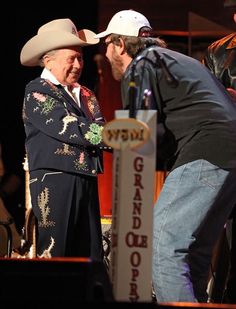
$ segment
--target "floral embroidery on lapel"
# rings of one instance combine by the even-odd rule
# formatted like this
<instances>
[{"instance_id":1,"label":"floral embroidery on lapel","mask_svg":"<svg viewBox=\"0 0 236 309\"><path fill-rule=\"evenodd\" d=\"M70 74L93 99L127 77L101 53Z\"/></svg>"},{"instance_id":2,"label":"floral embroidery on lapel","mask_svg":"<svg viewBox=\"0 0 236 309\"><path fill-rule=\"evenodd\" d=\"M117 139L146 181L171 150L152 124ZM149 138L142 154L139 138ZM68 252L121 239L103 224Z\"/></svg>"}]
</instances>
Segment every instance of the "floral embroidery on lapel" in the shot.
<instances>
[{"instance_id":1,"label":"floral embroidery on lapel","mask_svg":"<svg viewBox=\"0 0 236 309\"><path fill-rule=\"evenodd\" d=\"M97 100L95 96L92 91L87 88L83 86L81 86L81 95L83 102L84 103L85 103L89 111L92 115L94 118L94 115L100 111Z\"/></svg>"},{"instance_id":2,"label":"floral embroidery on lapel","mask_svg":"<svg viewBox=\"0 0 236 309\"><path fill-rule=\"evenodd\" d=\"M96 145L100 143L101 143L102 139L102 133L103 127L99 125L96 123L92 123L91 125L90 123L89 130L85 135L85 139L88 140L91 144Z\"/></svg>"},{"instance_id":3,"label":"floral embroidery on lapel","mask_svg":"<svg viewBox=\"0 0 236 309\"><path fill-rule=\"evenodd\" d=\"M88 170L87 165L85 161L85 157L84 152L81 152L78 160L77 158L74 162L76 170L82 169L82 170L86 171Z\"/></svg>"}]
</instances>

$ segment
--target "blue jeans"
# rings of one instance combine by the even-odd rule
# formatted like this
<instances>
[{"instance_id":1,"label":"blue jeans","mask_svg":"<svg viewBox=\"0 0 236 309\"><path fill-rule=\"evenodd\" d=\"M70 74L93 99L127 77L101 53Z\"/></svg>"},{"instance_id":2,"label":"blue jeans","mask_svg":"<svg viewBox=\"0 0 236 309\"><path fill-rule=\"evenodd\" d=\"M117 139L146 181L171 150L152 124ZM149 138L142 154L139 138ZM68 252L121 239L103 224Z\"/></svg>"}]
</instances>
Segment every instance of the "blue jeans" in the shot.
<instances>
[{"instance_id":1,"label":"blue jeans","mask_svg":"<svg viewBox=\"0 0 236 309\"><path fill-rule=\"evenodd\" d=\"M228 172L204 160L196 160L175 169L169 173L154 209L153 261L153 285L158 302L207 302L207 296L206 292L213 249L216 242L233 207L232 203L221 204L213 203L227 176Z\"/></svg>"}]
</instances>

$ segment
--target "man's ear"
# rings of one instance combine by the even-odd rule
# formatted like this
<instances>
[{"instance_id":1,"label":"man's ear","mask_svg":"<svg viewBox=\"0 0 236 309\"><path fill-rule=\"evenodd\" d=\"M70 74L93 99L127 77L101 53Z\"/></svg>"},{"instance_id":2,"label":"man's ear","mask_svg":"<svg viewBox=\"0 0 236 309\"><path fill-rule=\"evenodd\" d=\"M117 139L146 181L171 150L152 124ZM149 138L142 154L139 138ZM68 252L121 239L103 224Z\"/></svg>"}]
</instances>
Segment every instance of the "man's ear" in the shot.
<instances>
[{"instance_id":1,"label":"man's ear","mask_svg":"<svg viewBox=\"0 0 236 309\"><path fill-rule=\"evenodd\" d=\"M125 53L126 53L125 44L123 39L121 38L119 38L120 44L119 45L120 51L119 51L121 55Z\"/></svg>"},{"instance_id":2,"label":"man's ear","mask_svg":"<svg viewBox=\"0 0 236 309\"><path fill-rule=\"evenodd\" d=\"M49 64L51 60L50 56L49 55L45 55L43 58L43 62L45 67L50 71L51 71L51 68Z\"/></svg>"}]
</instances>

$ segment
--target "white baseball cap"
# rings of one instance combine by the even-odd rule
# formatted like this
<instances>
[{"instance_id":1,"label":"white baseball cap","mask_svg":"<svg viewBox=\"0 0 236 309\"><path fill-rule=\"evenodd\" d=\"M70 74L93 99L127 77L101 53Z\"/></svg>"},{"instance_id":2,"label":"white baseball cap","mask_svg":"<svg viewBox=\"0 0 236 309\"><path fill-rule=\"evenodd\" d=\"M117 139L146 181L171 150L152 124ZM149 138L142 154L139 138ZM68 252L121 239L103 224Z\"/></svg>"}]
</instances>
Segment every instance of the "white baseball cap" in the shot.
<instances>
[{"instance_id":1,"label":"white baseball cap","mask_svg":"<svg viewBox=\"0 0 236 309\"><path fill-rule=\"evenodd\" d=\"M121 35L138 37L139 33L139 30L143 27L148 27L151 29L150 23L149 22L145 16L138 12L130 9L131 10L124 10L120 11L113 16L110 21L108 25L106 30L102 32L95 35L95 38L102 38L107 36L111 34L117 34Z\"/></svg>"}]
</instances>

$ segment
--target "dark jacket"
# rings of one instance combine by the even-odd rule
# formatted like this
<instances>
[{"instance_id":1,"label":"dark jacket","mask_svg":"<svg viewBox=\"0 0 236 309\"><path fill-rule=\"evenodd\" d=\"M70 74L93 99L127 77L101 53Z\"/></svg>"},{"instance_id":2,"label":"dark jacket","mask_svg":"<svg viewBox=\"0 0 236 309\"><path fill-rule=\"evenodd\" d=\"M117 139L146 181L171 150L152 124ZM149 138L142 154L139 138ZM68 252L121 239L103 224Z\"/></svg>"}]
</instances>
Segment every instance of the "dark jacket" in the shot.
<instances>
[{"instance_id":1,"label":"dark jacket","mask_svg":"<svg viewBox=\"0 0 236 309\"><path fill-rule=\"evenodd\" d=\"M153 46L144 50L133 60L127 69L121 81L122 101L125 108L134 103L135 109L142 109L142 104L144 93L147 89L150 90L149 104L149 108L158 110L157 141L157 160L172 161L170 168L174 168L192 161L200 159L204 159L219 167L227 169L236 167L236 106L232 99L228 94L224 87L210 71L199 61L174 51L159 47ZM133 103L130 96L130 81L134 78L136 86L136 96Z\"/></svg>"},{"instance_id":2,"label":"dark jacket","mask_svg":"<svg viewBox=\"0 0 236 309\"><path fill-rule=\"evenodd\" d=\"M26 149L30 171L40 169L49 169L88 175L95 176L102 171L101 156L101 148L105 146L102 142L101 132L103 127L103 120L98 103L93 93L85 87L81 87L81 93L80 98L84 106L83 111L74 101L61 85L57 86L47 80L40 78L36 78L26 86L25 96L23 110L23 118L26 135Z\"/></svg>"},{"instance_id":3,"label":"dark jacket","mask_svg":"<svg viewBox=\"0 0 236 309\"><path fill-rule=\"evenodd\" d=\"M208 47L206 55L203 60L204 65L208 67L213 74L219 79L226 88L231 88L236 89L236 32L235 32L213 43Z\"/></svg>"}]
</instances>

